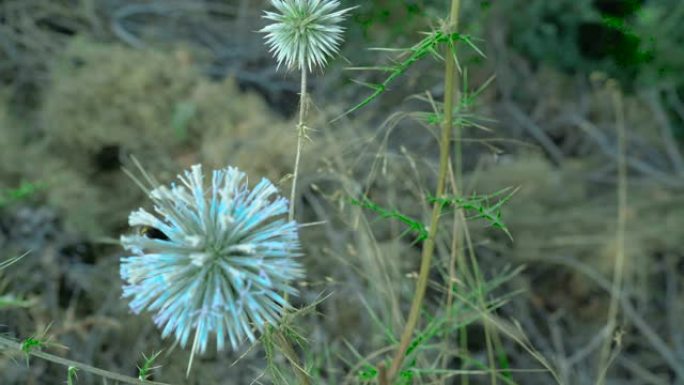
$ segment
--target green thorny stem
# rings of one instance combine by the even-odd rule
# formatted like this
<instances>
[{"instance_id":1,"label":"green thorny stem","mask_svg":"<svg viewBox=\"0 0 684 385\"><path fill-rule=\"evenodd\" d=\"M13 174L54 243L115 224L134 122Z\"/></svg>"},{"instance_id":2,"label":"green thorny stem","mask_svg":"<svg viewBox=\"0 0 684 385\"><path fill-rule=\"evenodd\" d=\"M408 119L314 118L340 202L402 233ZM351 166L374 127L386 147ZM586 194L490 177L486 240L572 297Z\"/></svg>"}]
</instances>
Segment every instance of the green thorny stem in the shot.
<instances>
[{"instance_id":1,"label":"green thorny stem","mask_svg":"<svg viewBox=\"0 0 684 385\"><path fill-rule=\"evenodd\" d=\"M435 246L438 225L441 212L441 205L435 202L432 211L428 237L422 250L420 270L409 315L398 346L387 374L388 383L391 384L401 367L418 321L421 307L428 281L428 275ZM455 74L456 66L455 58L449 44L445 58L445 82L444 119L440 143L439 169L435 197L442 197L444 193L449 162L449 153L453 120L453 108L455 104L456 78ZM458 30L458 18L460 7L460 0L452 0L450 15L447 26L447 35Z\"/></svg>"},{"instance_id":2,"label":"green thorny stem","mask_svg":"<svg viewBox=\"0 0 684 385\"><path fill-rule=\"evenodd\" d=\"M136 385L167 385L165 383L143 380L97 368L90 365L63 358L59 356L41 351L37 349L28 351L23 350L21 344L4 337L0 336L0 351L9 350L19 353L23 353L32 356L67 367L73 367L83 371L91 373L104 379L108 379L118 383Z\"/></svg>"},{"instance_id":3,"label":"green thorny stem","mask_svg":"<svg viewBox=\"0 0 684 385\"><path fill-rule=\"evenodd\" d=\"M293 173L293 180L291 190L289 206L289 213L288 217L289 221L294 220L295 211L295 196L301 157L302 143L306 135L305 132L306 127L304 122L306 114L307 92L307 73L306 68L302 65L301 76L300 105L299 106L299 121L297 125L297 146L294 170Z\"/></svg>"}]
</instances>

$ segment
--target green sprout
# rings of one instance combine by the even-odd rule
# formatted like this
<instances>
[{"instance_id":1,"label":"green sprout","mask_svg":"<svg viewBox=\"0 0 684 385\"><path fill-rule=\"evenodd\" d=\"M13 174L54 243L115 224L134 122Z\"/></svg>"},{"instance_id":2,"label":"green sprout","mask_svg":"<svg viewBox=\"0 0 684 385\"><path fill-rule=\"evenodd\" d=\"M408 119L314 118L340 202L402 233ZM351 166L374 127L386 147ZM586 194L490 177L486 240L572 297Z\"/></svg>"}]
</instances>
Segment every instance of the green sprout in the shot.
<instances>
[{"instance_id":1,"label":"green sprout","mask_svg":"<svg viewBox=\"0 0 684 385\"><path fill-rule=\"evenodd\" d=\"M378 376L379 372L374 366L369 365L365 365L361 370L359 370L358 376L361 381L370 381L374 379Z\"/></svg>"},{"instance_id":2,"label":"green sprout","mask_svg":"<svg viewBox=\"0 0 684 385\"><path fill-rule=\"evenodd\" d=\"M405 369L407 370L402 370L399 374L400 379L400 384L405 385L403 384L409 385L413 383L414 374L415 374L413 370L411 369Z\"/></svg>"},{"instance_id":3,"label":"green sprout","mask_svg":"<svg viewBox=\"0 0 684 385\"><path fill-rule=\"evenodd\" d=\"M37 193L37 192L43 187L39 184L28 182L23 182L19 187L15 188L0 189L0 208L8 205L15 202L27 199Z\"/></svg>"},{"instance_id":4,"label":"green sprout","mask_svg":"<svg viewBox=\"0 0 684 385\"><path fill-rule=\"evenodd\" d=\"M54 346L62 348L66 348L64 346L59 344L50 342L50 338L46 337L50 328L52 324L50 324L38 335L30 336L21 342L19 349L25 354L27 366L29 365L29 360L30 356L38 351L39 352L49 346Z\"/></svg>"},{"instance_id":5,"label":"green sprout","mask_svg":"<svg viewBox=\"0 0 684 385\"><path fill-rule=\"evenodd\" d=\"M148 357L143 353L144 362L142 366L138 368L138 378L144 381L149 379L152 373L151 372L161 367L160 365L154 366L155 361L162 352L161 350Z\"/></svg>"},{"instance_id":6,"label":"green sprout","mask_svg":"<svg viewBox=\"0 0 684 385\"><path fill-rule=\"evenodd\" d=\"M21 351L25 354L27 366L29 365L29 358L31 353L36 350L40 350L47 347L47 340L43 340L42 338L32 336L25 339L21 344Z\"/></svg>"},{"instance_id":7,"label":"green sprout","mask_svg":"<svg viewBox=\"0 0 684 385\"><path fill-rule=\"evenodd\" d=\"M78 378L77 377L78 368L77 368L73 366L69 366L67 372L67 385L74 385L74 380Z\"/></svg>"}]
</instances>

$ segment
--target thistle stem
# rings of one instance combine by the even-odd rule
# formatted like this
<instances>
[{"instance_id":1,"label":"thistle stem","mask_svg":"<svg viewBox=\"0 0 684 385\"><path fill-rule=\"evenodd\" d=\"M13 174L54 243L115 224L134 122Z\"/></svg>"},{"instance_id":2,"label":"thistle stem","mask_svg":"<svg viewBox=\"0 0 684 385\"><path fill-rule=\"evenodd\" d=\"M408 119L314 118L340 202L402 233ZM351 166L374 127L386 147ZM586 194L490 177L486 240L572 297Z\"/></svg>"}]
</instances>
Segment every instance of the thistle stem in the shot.
<instances>
[{"instance_id":1,"label":"thistle stem","mask_svg":"<svg viewBox=\"0 0 684 385\"><path fill-rule=\"evenodd\" d=\"M418 321L420 312L428 281L428 275L434 250L441 209L441 205L436 201L433 206L429 230L429 234L422 251L420 271L409 315L396 352L394 356L388 374L390 384L401 367ZM445 57L445 85L444 118L440 142L440 160L435 198L443 197L449 161L449 153L453 120L453 109L455 105L456 75L455 77L456 62L450 46ZM452 0L450 15L447 27L447 33L452 33L457 30L460 5L460 0Z\"/></svg>"},{"instance_id":2,"label":"thistle stem","mask_svg":"<svg viewBox=\"0 0 684 385\"><path fill-rule=\"evenodd\" d=\"M305 124L307 93L307 73L306 68L302 65L301 74L300 96L299 111L299 118L297 126L297 145L295 163L293 174L293 180L290 194L288 220L293 222L295 213L295 198L303 141L305 137ZM277 331L278 343L288 359L297 378L300 385L310 385L309 375L297 361L297 355L289 341L281 331ZM288 296L285 292L285 299L287 302Z\"/></svg>"},{"instance_id":3,"label":"thistle stem","mask_svg":"<svg viewBox=\"0 0 684 385\"><path fill-rule=\"evenodd\" d=\"M288 217L289 221L294 220L295 211L295 196L298 178L302 147L305 136L305 131L306 127L305 124L307 93L307 73L306 68L302 65L301 76L300 103L299 108L299 121L297 125L297 146L294 170L289 205L289 212Z\"/></svg>"}]
</instances>

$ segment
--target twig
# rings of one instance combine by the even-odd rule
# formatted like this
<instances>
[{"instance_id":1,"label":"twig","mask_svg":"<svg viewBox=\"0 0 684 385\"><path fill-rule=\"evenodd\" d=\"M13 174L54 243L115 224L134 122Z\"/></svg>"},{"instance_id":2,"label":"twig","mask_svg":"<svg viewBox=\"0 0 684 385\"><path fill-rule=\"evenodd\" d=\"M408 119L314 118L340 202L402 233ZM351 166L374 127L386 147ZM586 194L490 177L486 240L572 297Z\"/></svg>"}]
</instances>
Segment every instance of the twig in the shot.
<instances>
[{"instance_id":1,"label":"twig","mask_svg":"<svg viewBox=\"0 0 684 385\"><path fill-rule=\"evenodd\" d=\"M651 91L646 93L645 98L654 115L654 116L660 127L660 132L665 150L669 158L676 173L680 175L684 175L684 161L675 141L671 124L665 112L659 102L660 97L656 91Z\"/></svg>"},{"instance_id":2,"label":"twig","mask_svg":"<svg viewBox=\"0 0 684 385\"><path fill-rule=\"evenodd\" d=\"M526 128L532 137L542 146L553 162L557 165L563 163L564 157L561 151L551 140L541 127L540 127L521 111L520 108L511 102L505 102L504 105L506 109L515 120L521 125Z\"/></svg>"},{"instance_id":3,"label":"twig","mask_svg":"<svg viewBox=\"0 0 684 385\"><path fill-rule=\"evenodd\" d=\"M139 4L129 4L118 9L112 14L111 28L117 37L126 43L136 48L143 48L146 46L143 41L123 27L122 21L131 16L142 14L171 14L175 12L179 14L190 12L205 12L222 13L230 15L236 14L235 7L217 3L181 1L179 2L160 1L156 2Z\"/></svg>"},{"instance_id":4,"label":"twig","mask_svg":"<svg viewBox=\"0 0 684 385\"><path fill-rule=\"evenodd\" d=\"M684 379L684 361L676 355L664 340L654 331L646 320L642 317L637 309L632 305L628 299L629 293L625 292L619 299L620 304L624 314L651 345L662 357L679 379ZM612 290L612 284L602 276L590 267L584 263L568 257L546 256L543 261L558 264L573 268L592 280L601 288L609 292Z\"/></svg>"},{"instance_id":5,"label":"twig","mask_svg":"<svg viewBox=\"0 0 684 385\"><path fill-rule=\"evenodd\" d=\"M679 288L680 275L676 266L679 256L675 254L671 254L666 257L665 277L666 293L666 302L669 309L668 316L668 325L671 336L673 348L678 355L684 357L684 334L681 325L681 314L684 314L684 307L680 300L682 293Z\"/></svg>"},{"instance_id":6,"label":"twig","mask_svg":"<svg viewBox=\"0 0 684 385\"><path fill-rule=\"evenodd\" d=\"M669 87L667 91L667 95L668 101L675 112L678 116L681 121L684 122L684 105L678 96L677 91L675 87Z\"/></svg>"},{"instance_id":7,"label":"twig","mask_svg":"<svg viewBox=\"0 0 684 385\"><path fill-rule=\"evenodd\" d=\"M668 385L669 383L652 373L641 365L640 362L622 356L617 358L617 363L625 369L631 372L636 376L646 383L654 385Z\"/></svg>"},{"instance_id":8,"label":"twig","mask_svg":"<svg viewBox=\"0 0 684 385\"><path fill-rule=\"evenodd\" d=\"M662 171L657 169L650 164L642 160L632 157L626 156L626 164L632 169L641 173L649 176L657 180L665 186L678 188L684 186L684 181L674 178L670 175ZM617 152L610 143L608 139L594 124L579 116L575 116L569 119L574 124L586 132L591 138L595 140L604 153L614 159L617 159Z\"/></svg>"}]
</instances>

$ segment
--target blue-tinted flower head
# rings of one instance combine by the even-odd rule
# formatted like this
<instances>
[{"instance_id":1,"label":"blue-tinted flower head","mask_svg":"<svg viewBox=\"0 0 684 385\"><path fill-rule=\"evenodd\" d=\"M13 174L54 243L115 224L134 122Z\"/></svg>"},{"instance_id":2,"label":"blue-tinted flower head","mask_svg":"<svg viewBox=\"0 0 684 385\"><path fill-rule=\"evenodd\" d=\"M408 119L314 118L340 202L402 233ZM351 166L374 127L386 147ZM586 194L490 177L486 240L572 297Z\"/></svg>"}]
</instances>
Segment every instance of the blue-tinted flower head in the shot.
<instances>
[{"instance_id":1,"label":"blue-tinted flower head","mask_svg":"<svg viewBox=\"0 0 684 385\"><path fill-rule=\"evenodd\" d=\"M274 22L259 31L266 34L266 41L279 65L284 64L290 69L295 68L301 69L306 67L310 72L314 66L324 67L328 58L336 54L343 39L342 34L344 30L339 24L343 21L347 13L351 8L337 10L340 4L338 0L271 0L272 7L276 8L277 12L266 11L263 17Z\"/></svg>"},{"instance_id":2,"label":"blue-tinted flower head","mask_svg":"<svg viewBox=\"0 0 684 385\"><path fill-rule=\"evenodd\" d=\"M266 325L277 323L283 311L288 305L282 293L296 294L292 281L303 276L303 270L297 259L300 249L296 222L283 219L288 209L287 200L279 195L275 186L265 178L250 190L244 173L233 167L213 171L210 183L205 184L201 166L196 165L178 177L180 183L155 187L148 193L154 204L153 213L140 208L129 215L129 225L155 229L160 236L128 235L121 236L121 244L133 255L122 258L121 277L125 280L124 297L131 299L130 308L136 313L147 311L155 312L154 321L162 330L163 337L173 335L183 348L192 340L192 355L205 352L210 339L214 336L219 350L224 349L227 340L234 350L244 340L255 341L255 331L262 331Z\"/></svg>"}]
</instances>

